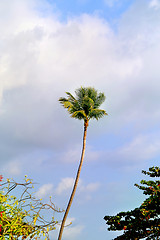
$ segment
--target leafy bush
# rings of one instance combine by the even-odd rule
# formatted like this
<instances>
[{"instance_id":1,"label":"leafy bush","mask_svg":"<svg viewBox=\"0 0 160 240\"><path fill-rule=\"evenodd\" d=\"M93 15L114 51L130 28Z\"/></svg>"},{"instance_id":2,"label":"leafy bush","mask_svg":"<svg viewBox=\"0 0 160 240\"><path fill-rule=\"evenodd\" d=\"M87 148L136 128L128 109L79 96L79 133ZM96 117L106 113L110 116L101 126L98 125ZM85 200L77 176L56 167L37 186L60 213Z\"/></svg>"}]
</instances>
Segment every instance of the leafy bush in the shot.
<instances>
[{"instance_id":1,"label":"leafy bush","mask_svg":"<svg viewBox=\"0 0 160 240\"><path fill-rule=\"evenodd\" d=\"M40 200L35 198L32 193L30 193L33 186L32 180L27 178L25 175L25 179L23 183L18 183L13 180L7 179L7 181L1 184L0 193L0 239L7 239L11 240L18 239L25 239L29 237L29 239L40 239L43 235L47 239L49 239L49 232L55 229L55 228L58 223L59 222L54 220L54 212L63 212L56 208L51 199L49 203L44 203ZM13 190L18 188L20 192L20 197L16 197L10 194L14 191ZM44 218L44 210L46 211L50 210L50 214L46 214L53 216L49 219ZM2 177L0 174L0 181L2 181Z\"/></svg>"}]
</instances>

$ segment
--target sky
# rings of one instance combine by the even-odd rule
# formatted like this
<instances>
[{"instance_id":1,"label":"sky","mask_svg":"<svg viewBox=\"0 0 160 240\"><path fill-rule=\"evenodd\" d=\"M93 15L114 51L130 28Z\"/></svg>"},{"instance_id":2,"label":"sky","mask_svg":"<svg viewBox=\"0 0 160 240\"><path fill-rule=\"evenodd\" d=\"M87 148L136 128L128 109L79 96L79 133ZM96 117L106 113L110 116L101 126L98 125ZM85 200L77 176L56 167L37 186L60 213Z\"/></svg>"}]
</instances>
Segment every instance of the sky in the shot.
<instances>
[{"instance_id":1,"label":"sky","mask_svg":"<svg viewBox=\"0 0 160 240\"><path fill-rule=\"evenodd\" d=\"M130 210L140 205L144 198L141 192L133 186L144 178L141 171L153 166L159 166L160 148L160 131L159 127L160 117L160 70L159 66L160 58L160 0L55 0L0 0L0 27L1 31L0 42L0 145L1 173L5 178L13 178L18 181L23 181L25 174L36 182L35 194L46 202L51 195L54 202L60 209L65 209L71 192L81 153L83 129L83 122L71 118L67 112L58 101L59 97L66 97L65 92L69 91L73 94L76 89L82 86L86 87L91 86L106 95L106 100L101 107L109 114L102 119L90 121L88 129L86 152L78 189L69 214L68 222L72 221L72 225L66 228L64 232L63 240L100 239L113 239L119 233L109 232L103 219L104 215L113 215L121 211ZM52 239L57 239L57 230L51 234ZM63 215L56 214L55 218L62 219Z\"/></svg>"}]
</instances>

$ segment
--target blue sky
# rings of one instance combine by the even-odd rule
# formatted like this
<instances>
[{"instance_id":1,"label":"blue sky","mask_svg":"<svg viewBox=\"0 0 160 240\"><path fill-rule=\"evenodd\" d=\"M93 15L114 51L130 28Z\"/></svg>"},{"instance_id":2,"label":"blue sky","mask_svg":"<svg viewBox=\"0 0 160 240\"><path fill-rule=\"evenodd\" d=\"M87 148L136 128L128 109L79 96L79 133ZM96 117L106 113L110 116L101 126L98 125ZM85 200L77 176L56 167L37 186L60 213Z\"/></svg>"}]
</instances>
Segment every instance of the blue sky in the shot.
<instances>
[{"instance_id":1,"label":"blue sky","mask_svg":"<svg viewBox=\"0 0 160 240\"><path fill-rule=\"evenodd\" d=\"M58 102L59 97L65 96L65 92L69 91L74 94L74 90L82 86L92 86L106 94L106 100L102 107L108 112L108 116L98 121L91 121L88 129L86 154L78 188L69 216L73 224L65 230L63 240L98 239L113 239L118 233L108 232L103 217L108 214L114 214L119 211L132 209L140 204L143 199L141 192L134 187L134 183L139 182L143 177L140 170L159 165L160 149L160 132L159 128L160 116L160 98L159 94L160 84L159 57L160 45L160 0L135 0L131 1L107 0L102 1L80 0L74 1L20 0L6 1L0 1L0 26L1 30L0 49L0 143L1 174L6 178L12 177L17 180L22 180L26 174L35 181L39 183L36 187L36 195L47 201L48 197L52 195L54 201L58 207L65 208L71 191L81 152L83 126L83 122L72 119ZM53 240L57 238L57 230L52 235ZM58 220L63 217L57 215Z\"/></svg>"},{"instance_id":2,"label":"blue sky","mask_svg":"<svg viewBox=\"0 0 160 240\"><path fill-rule=\"evenodd\" d=\"M53 6L54 6L54 10L57 9L57 11L60 11L62 19L66 19L72 17L86 13L87 14L96 14L102 17L111 22L116 20L117 19L131 6L134 1L132 0L124 0L120 1L116 0L99 0L101 1L95 0L96 1L90 0L77 0L75 1L71 0L67 1L63 0L58 1L48 0L49 3Z\"/></svg>"}]
</instances>

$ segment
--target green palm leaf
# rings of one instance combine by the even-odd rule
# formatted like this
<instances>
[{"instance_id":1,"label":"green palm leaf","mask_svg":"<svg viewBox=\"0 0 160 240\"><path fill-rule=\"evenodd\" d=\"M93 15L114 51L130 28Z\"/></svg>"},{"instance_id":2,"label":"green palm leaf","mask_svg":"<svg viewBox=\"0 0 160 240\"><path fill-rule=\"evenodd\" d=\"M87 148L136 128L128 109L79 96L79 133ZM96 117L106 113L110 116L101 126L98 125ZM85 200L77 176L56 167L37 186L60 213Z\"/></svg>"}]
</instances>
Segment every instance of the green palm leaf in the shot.
<instances>
[{"instance_id":1,"label":"green palm leaf","mask_svg":"<svg viewBox=\"0 0 160 240\"><path fill-rule=\"evenodd\" d=\"M104 93L98 93L94 88L90 87L86 88L82 87L75 91L75 98L71 93L67 92L66 91L67 97L68 98L60 98L59 100L62 105L66 108L67 108L69 113L70 113L72 118L74 118L86 121L87 119L87 121L91 119L99 119L105 115L107 115L106 111L104 110L99 109L100 105L105 101L105 97Z\"/></svg>"},{"instance_id":2,"label":"green palm leaf","mask_svg":"<svg viewBox=\"0 0 160 240\"><path fill-rule=\"evenodd\" d=\"M87 115L86 115L84 110L79 110L81 111L77 111L72 114L71 117L74 118L81 119L79 120L87 118Z\"/></svg>"},{"instance_id":3,"label":"green palm leaf","mask_svg":"<svg viewBox=\"0 0 160 240\"><path fill-rule=\"evenodd\" d=\"M98 109L94 109L90 112L89 119L95 118L94 119L98 120L103 117L103 116L108 115L105 110Z\"/></svg>"}]
</instances>

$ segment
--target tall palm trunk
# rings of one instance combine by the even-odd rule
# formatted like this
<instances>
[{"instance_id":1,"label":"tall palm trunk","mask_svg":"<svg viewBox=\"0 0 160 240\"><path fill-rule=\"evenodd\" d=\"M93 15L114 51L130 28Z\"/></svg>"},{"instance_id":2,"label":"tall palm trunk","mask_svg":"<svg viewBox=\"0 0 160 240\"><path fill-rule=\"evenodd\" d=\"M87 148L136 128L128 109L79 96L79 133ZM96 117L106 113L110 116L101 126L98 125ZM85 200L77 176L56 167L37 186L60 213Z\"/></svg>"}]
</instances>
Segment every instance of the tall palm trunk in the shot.
<instances>
[{"instance_id":1,"label":"tall palm trunk","mask_svg":"<svg viewBox=\"0 0 160 240\"><path fill-rule=\"evenodd\" d=\"M61 227L59 233L58 240L61 240L62 239L62 235L65 223L67 217L73 200L77 187L79 179L82 166L84 158L86 143L86 138L88 123L88 121L85 121L84 124L84 130L83 141L83 145L82 150L81 157L77 173L73 189L67 206L62 222Z\"/></svg>"}]
</instances>

